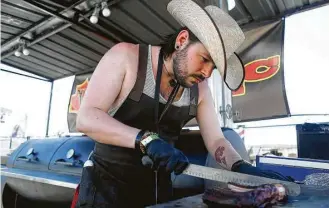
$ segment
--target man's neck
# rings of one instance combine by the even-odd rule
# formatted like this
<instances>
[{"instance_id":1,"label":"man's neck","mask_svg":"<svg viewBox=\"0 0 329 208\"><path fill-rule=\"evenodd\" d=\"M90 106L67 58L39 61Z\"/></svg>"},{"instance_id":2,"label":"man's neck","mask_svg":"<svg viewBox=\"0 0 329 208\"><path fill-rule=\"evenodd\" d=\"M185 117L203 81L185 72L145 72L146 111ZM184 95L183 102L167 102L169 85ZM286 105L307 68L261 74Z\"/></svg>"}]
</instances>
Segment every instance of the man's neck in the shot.
<instances>
[{"instance_id":1,"label":"man's neck","mask_svg":"<svg viewBox=\"0 0 329 208\"><path fill-rule=\"evenodd\" d=\"M170 84L172 80L176 80L173 78L175 77L173 71L173 64L172 57L168 57L163 63L161 81L160 88L160 92L163 97L167 100L169 97L173 89L173 86ZM181 97L183 90L183 88L181 87L178 92L176 96L175 101L179 99ZM155 49L157 50L156 54L160 54L159 53L160 48ZM157 66L157 63L158 59L156 59L156 65L154 62L154 66ZM156 69L155 72L157 72L157 67L154 69ZM156 75L155 78L156 80Z\"/></svg>"},{"instance_id":2,"label":"man's neck","mask_svg":"<svg viewBox=\"0 0 329 208\"><path fill-rule=\"evenodd\" d=\"M176 79L175 78L173 70L173 62L172 57L168 57L168 58L164 60L163 68L163 72L169 77L172 79Z\"/></svg>"},{"instance_id":3,"label":"man's neck","mask_svg":"<svg viewBox=\"0 0 329 208\"><path fill-rule=\"evenodd\" d=\"M172 91L174 87L174 85L173 87L172 84L171 85L173 79L170 75L169 76L163 66L163 70L161 78L160 90L162 95L165 99L168 99L170 94ZM180 90L177 95L181 94L180 93L179 94Z\"/></svg>"}]
</instances>

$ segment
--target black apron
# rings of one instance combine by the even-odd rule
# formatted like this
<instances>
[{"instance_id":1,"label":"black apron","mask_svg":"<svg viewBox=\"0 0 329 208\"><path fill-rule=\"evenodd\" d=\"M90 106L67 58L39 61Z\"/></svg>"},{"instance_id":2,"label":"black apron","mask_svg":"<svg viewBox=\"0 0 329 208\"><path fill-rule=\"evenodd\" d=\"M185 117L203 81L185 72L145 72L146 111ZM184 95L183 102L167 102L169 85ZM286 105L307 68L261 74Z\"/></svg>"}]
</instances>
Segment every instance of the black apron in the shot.
<instances>
[{"instance_id":1,"label":"black apron","mask_svg":"<svg viewBox=\"0 0 329 208\"><path fill-rule=\"evenodd\" d=\"M141 156L135 149L127 148L104 144L96 142L93 155L91 156L94 166L83 169L78 200L76 207L144 207L155 203L155 174L151 169L143 166L141 162ZM159 93L163 59L160 52L158 68L155 95L155 99L148 96L143 93L147 69L148 49L148 45L140 45L139 50L139 60L137 80L127 99L123 103L114 116L115 119L127 125L137 128L157 132L165 140L174 145L175 140L177 140L182 128L185 124L196 116L198 100L198 86L194 85L190 91L190 105L186 106L178 107L171 105L162 117L160 122L156 122L155 112L162 112L166 105L159 102ZM170 174L163 172L158 172L158 203L164 202L170 200L172 191Z\"/></svg>"}]
</instances>

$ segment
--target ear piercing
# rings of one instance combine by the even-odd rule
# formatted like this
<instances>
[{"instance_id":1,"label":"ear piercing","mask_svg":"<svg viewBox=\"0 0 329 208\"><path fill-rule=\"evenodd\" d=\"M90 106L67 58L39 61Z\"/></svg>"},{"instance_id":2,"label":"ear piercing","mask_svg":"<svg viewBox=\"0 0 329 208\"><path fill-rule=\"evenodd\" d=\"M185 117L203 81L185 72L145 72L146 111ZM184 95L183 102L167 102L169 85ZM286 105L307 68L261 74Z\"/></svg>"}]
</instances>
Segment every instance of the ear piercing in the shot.
<instances>
[{"instance_id":1,"label":"ear piercing","mask_svg":"<svg viewBox=\"0 0 329 208\"><path fill-rule=\"evenodd\" d=\"M178 50L179 48L178 44L177 46L176 44L175 49Z\"/></svg>"}]
</instances>

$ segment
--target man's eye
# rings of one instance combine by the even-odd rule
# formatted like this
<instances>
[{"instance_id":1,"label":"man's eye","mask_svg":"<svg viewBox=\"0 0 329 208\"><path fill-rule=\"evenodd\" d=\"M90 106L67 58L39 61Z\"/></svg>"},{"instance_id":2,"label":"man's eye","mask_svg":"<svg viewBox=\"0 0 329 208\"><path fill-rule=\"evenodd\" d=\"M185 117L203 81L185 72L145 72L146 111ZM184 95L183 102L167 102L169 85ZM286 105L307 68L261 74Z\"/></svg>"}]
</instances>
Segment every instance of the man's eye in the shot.
<instances>
[{"instance_id":1,"label":"man's eye","mask_svg":"<svg viewBox=\"0 0 329 208\"><path fill-rule=\"evenodd\" d=\"M201 56L201 60L204 62L208 62L209 60Z\"/></svg>"}]
</instances>

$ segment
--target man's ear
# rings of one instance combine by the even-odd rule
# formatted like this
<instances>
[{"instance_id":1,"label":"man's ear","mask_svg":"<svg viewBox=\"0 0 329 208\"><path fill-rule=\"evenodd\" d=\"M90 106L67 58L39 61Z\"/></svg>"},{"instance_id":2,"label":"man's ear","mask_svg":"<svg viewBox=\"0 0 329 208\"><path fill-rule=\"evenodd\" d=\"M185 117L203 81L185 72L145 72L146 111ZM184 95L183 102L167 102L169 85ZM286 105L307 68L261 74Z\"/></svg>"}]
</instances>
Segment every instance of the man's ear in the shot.
<instances>
[{"instance_id":1,"label":"man's ear","mask_svg":"<svg viewBox=\"0 0 329 208\"><path fill-rule=\"evenodd\" d=\"M189 32L186 30L181 30L176 39L175 48L177 50L185 48L188 44L189 38Z\"/></svg>"}]
</instances>

